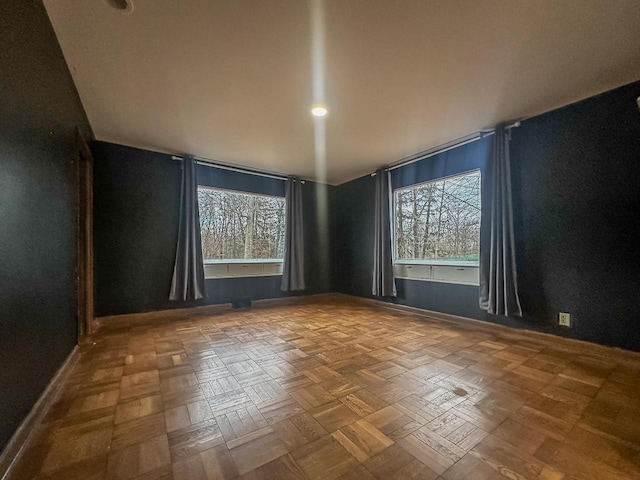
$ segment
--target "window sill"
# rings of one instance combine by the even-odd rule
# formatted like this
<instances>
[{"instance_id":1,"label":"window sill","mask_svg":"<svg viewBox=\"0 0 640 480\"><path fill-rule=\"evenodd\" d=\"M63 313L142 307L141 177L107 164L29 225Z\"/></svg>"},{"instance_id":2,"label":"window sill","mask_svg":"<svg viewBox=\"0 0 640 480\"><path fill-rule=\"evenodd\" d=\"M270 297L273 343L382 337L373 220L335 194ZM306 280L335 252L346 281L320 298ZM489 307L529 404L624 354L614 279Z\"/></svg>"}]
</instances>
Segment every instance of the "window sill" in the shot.
<instances>
[{"instance_id":1,"label":"window sill","mask_svg":"<svg viewBox=\"0 0 640 480\"><path fill-rule=\"evenodd\" d=\"M228 278L251 277L268 276L277 276L282 275L283 265L282 260L260 259L235 259L231 260L208 260L204 262L205 279Z\"/></svg>"},{"instance_id":2,"label":"window sill","mask_svg":"<svg viewBox=\"0 0 640 480\"><path fill-rule=\"evenodd\" d=\"M394 265L429 265L434 266L457 267L462 267L479 268L479 262L475 261L451 260L427 260L399 259L393 261Z\"/></svg>"},{"instance_id":3,"label":"window sill","mask_svg":"<svg viewBox=\"0 0 640 480\"><path fill-rule=\"evenodd\" d=\"M394 264L394 274L396 278L401 278L411 280L431 281L443 283L450 283L470 285L479 285L479 266L474 262L465 262L466 264L459 262L454 263L450 262L443 264L441 261L436 264L421 262L414 262L398 263Z\"/></svg>"},{"instance_id":4,"label":"window sill","mask_svg":"<svg viewBox=\"0 0 640 480\"><path fill-rule=\"evenodd\" d=\"M416 278L396 276L395 278L404 280L417 281L427 282L442 283L460 285L475 286L479 286L479 282L468 282L462 281L448 280L428 278Z\"/></svg>"},{"instance_id":5,"label":"window sill","mask_svg":"<svg viewBox=\"0 0 640 480\"><path fill-rule=\"evenodd\" d=\"M268 273L263 273L259 274L252 274L230 275L225 276L221 275L217 275L209 276L205 274L205 280L223 279L242 278L265 277L278 276L282 276L282 273L276 273L272 274Z\"/></svg>"},{"instance_id":6,"label":"window sill","mask_svg":"<svg viewBox=\"0 0 640 480\"><path fill-rule=\"evenodd\" d=\"M267 259L205 259L204 262L205 265L229 264L250 263L275 264L283 264L283 259L272 259Z\"/></svg>"}]
</instances>

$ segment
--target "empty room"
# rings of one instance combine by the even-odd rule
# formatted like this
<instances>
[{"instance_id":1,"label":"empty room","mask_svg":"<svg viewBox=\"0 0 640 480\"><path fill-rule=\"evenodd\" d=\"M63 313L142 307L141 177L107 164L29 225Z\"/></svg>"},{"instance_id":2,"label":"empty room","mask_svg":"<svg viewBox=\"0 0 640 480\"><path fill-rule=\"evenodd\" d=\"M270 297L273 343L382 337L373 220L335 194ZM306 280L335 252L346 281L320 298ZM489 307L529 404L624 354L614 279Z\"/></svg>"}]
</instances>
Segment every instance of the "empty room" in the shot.
<instances>
[{"instance_id":1,"label":"empty room","mask_svg":"<svg viewBox=\"0 0 640 480\"><path fill-rule=\"evenodd\" d=\"M631 480L640 478L640 16L638 0L177 0L20 0L0 5L0 480L232 480L236 479Z\"/></svg>"}]
</instances>

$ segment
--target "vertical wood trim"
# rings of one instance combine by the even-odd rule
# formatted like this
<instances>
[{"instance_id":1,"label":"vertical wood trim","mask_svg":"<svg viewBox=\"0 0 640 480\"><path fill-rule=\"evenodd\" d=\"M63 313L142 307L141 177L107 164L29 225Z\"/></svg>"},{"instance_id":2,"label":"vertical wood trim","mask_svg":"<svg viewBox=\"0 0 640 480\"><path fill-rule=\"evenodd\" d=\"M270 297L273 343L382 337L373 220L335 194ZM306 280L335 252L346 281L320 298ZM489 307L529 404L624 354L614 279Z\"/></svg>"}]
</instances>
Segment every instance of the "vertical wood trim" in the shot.
<instances>
[{"instance_id":1,"label":"vertical wood trim","mask_svg":"<svg viewBox=\"0 0 640 480\"><path fill-rule=\"evenodd\" d=\"M86 335L93 333L94 299L94 272L93 249L93 158L89 147L82 133L78 130L77 134L78 144L78 156L76 170L77 191L76 200L76 214L77 288L78 343L82 341Z\"/></svg>"}]
</instances>

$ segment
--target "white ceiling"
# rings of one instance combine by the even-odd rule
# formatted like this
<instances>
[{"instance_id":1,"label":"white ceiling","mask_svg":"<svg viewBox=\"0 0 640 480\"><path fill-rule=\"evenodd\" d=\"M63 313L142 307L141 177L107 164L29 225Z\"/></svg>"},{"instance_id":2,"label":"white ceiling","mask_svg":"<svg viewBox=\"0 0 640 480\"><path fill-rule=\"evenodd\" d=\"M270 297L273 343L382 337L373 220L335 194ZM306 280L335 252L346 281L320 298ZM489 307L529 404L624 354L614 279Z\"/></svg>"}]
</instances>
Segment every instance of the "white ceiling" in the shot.
<instances>
[{"instance_id":1,"label":"white ceiling","mask_svg":"<svg viewBox=\"0 0 640 480\"><path fill-rule=\"evenodd\" d=\"M353 179L380 166L507 120L531 116L635 80L640 79L640 0L445 0L134 0L134 11L128 16L108 6L106 0L44 0L97 139L161 151L189 153L226 162L338 183ZM308 111L313 102L312 72L325 90L324 100L330 109L324 136L321 127L314 136L314 122ZM321 59L324 45L325 70L312 68L312 58ZM326 173L322 152L316 153L315 140L320 147L326 137Z\"/></svg>"}]
</instances>

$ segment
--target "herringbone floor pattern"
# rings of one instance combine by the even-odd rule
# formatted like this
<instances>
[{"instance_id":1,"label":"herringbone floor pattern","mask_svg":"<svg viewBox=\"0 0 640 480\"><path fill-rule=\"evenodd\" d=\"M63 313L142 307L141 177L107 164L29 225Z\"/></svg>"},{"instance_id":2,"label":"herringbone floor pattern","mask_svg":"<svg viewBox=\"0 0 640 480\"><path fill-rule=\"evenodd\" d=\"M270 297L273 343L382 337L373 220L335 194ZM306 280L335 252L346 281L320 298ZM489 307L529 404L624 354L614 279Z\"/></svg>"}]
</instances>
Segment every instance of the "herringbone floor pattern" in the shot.
<instances>
[{"instance_id":1,"label":"herringbone floor pattern","mask_svg":"<svg viewBox=\"0 0 640 480\"><path fill-rule=\"evenodd\" d=\"M107 330L82 349L82 356L60 400L54 405L23 458L14 478L99 479L372 479L640 479L640 367L528 338L525 332L504 335L376 307L335 301L164 319L164 323Z\"/></svg>"}]
</instances>

